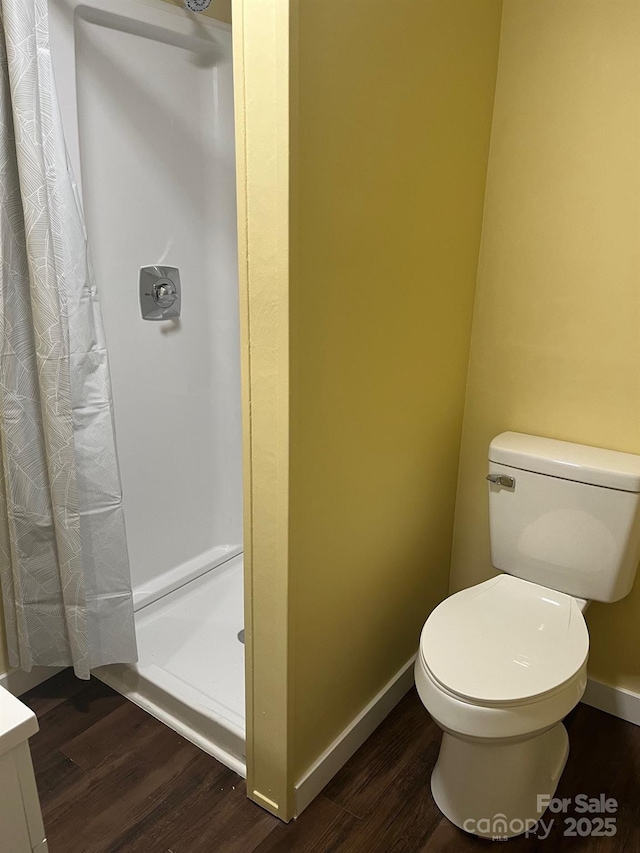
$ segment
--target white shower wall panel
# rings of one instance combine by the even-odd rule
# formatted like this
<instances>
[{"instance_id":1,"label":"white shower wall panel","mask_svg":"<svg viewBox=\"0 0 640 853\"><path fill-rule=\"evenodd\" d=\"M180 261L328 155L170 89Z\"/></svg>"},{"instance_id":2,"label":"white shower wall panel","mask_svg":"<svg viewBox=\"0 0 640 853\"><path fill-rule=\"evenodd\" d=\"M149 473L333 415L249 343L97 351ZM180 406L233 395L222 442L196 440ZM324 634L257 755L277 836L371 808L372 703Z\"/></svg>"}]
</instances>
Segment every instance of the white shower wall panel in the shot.
<instances>
[{"instance_id":1,"label":"white shower wall panel","mask_svg":"<svg viewBox=\"0 0 640 853\"><path fill-rule=\"evenodd\" d=\"M116 426L133 583L138 599L162 579L179 578L183 569L192 575L238 549L241 543L241 443L234 151L230 31L226 26L179 13L166 4L123 0L56 0L51 4L52 50L67 139L73 165L80 179L90 247L105 322L113 386ZM155 263L179 267L182 287L182 315L179 321L150 322L140 319L138 268Z\"/></svg>"}]
</instances>

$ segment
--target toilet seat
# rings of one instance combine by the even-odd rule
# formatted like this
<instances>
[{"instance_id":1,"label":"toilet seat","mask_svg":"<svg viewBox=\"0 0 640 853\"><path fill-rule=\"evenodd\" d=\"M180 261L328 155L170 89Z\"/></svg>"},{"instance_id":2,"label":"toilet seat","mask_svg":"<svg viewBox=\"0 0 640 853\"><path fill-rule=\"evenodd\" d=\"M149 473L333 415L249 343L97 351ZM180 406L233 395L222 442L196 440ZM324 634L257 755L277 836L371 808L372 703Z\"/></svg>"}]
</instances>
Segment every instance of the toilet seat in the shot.
<instances>
[{"instance_id":1,"label":"toilet seat","mask_svg":"<svg viewBox=\"0 0 640 853\"><path fill-rule=\"evenodd\" d=\"M423 656L420 655L419 660L425 674L439 692L455 700L471 707L490 709L516 710L520 707L527 705L535 704L547 699L552 698L565 692L567 688L572 689L575 683L580 683L583 673L586 668L586 663L570 678L550 690L534 696L511 701L489 702L457 693L449 688L438 679L430 669Z\"/></svg>"},{"instance_id":2,"label":"toilet seat","mask_svg":"<svg viewBox=\"0 0 640 853\"><path fill-rule=\"evenodd\" d=\"M541 732L562 720L581 699L587 683L587 670L586 663L577 674L560 688L528 702L483 704L472 703L445 690L434 679L420 654L415 663L415 683L421 700L433 718L442 729L463 738L492 740L493 742L528 737L537 732Z\"/></svg>"},{"instance_id":3,"label":"toilet seat","mask_svg":"<svg viewBox=\"0 0 640 853\"><path fill-rule=\"evenodd\" d=\"M464 702L486 706L516 705L536 701L553 694L576 679L586 663L589 647L588 629L578 603L570 596L509 575L500 576L450 596L433 611L424 626L420 642L420 658L431 679L445 691Z\"/></svg>"}]
</instances>

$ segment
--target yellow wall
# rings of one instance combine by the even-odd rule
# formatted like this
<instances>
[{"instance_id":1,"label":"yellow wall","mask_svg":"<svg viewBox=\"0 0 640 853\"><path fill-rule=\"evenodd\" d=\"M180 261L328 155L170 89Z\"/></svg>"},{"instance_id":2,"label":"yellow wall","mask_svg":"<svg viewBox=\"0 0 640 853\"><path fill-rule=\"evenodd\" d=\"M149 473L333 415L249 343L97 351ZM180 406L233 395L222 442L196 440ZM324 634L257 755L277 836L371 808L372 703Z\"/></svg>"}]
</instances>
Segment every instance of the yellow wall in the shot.
<instances>
[{"instance_id":1,"label":"yellow wall","mask_svg":"<svg viewBox=\"0 0 640 853\"><path fill-rule=\"evenodd\" d=\"M289 542L293 772L298 778L415 652L422 623L447 591L459 447L500 27L501 0L348 0L298 0L297 66L292 117L292 205L290 307L290 507Z\"/></svg>"},{"instance_id":2,"label":"yellow wall","mask_svg":"<svg viewBox=\"0 0 640 853\"><path fill-rule=\"evenodd\" d=\"M234 63L239 239L240 319L242 344L245 592L245 642L247 701L247 794L271 812L287 820L293 815L293 791L291 783L289 656L290 652L288 539L289 347L289 80L290 46L289 0L234 0Z\"/></svg>"},{"instance_id":3,"label":"yellow wall","mask_svg":"<svg viewBox=\"0 0 640 853\"><path fill-rule=\"evenodd\" d=\"M493 574L488 555L486 464L488 441L506 428L640 454L640 4L635 0L535 0L505 0L496 98L464 424L453 555L452 586L454 590L476 583ZM640 582L625 600L612 605L592 605L586 616L591 632L591 676L640 692Z\"/></svg>"}]
</instances>

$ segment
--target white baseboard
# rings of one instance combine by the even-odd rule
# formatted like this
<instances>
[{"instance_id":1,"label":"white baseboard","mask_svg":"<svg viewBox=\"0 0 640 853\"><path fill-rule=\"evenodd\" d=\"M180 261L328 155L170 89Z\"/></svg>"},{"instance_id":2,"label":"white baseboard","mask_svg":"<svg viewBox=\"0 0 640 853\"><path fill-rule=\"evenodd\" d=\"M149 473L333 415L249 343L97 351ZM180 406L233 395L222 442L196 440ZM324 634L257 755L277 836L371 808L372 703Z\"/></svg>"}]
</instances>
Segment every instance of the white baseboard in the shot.
<instances>
[{"instance_id":1,"label":"white baseboard","mask_svg":"<svg viewBox=\"0 0 640 853\"><path fill-rule=\"evenodd\" d=\"M0 674L0 687L2 687L12 694L18 697L62 671L66 667L33 667L30 672L26 672L20 669L12 669L7 672Z\"/></svg>"},{"instance_id":2,"label":"white baseboard","mask_svg":"<svg viewBox=\"0 0 640 853\"><path fill-rule=\"evenodd\" d=\"M620 687L617 687L589 678L582 702L624 720L640 726L640 695Z\"/></svg>"},{"instance_id":3,"label":"white baseboard","mask_svg":"<svg viewBox=\"0 0 640 853\"><path fill-rule=\"evenodd\" d=\"M296 817L304 810L374 731L414 684L413 666L417 655L413 655L360 713L343 731L306 772L302 778L295 784Z\"/></svg>"}]
</instances>

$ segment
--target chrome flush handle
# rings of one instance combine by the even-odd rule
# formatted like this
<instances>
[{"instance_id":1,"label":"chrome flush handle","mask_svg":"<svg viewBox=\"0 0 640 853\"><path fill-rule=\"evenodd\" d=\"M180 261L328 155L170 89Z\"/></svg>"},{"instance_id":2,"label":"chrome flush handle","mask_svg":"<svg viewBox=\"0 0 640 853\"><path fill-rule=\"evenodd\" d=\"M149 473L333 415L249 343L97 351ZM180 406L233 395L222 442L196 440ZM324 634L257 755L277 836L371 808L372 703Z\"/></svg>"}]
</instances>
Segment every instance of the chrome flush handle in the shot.
<instances>
[{"instance_id":1,"label":"chrome flush handle","mask_svg":"<svg viewBox=\"0 0 640 853\"><path fill-rule=\"evenodd\" d=\"M507 475L488 474L486 477L487 480L493 484L507 488L514 489L515 487L515 478Z\"/></svg>"}]
</instances>

